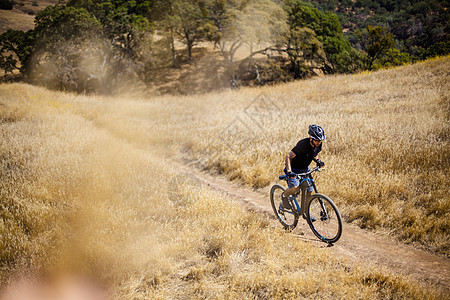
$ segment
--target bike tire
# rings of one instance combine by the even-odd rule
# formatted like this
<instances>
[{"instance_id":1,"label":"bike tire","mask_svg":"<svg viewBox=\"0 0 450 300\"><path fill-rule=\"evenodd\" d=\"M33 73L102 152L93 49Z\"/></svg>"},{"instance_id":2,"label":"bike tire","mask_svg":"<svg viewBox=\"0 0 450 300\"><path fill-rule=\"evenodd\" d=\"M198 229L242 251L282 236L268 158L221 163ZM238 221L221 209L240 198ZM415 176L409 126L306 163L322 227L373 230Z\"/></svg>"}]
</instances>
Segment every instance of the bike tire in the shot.
<instances>
[{"instance_id":1,"label":"bike tire","mask_svg":"<svg viewBox=\"0 0 450 300\"><path fill-rule=\"evenodd\" d=\"M314 234L322 241L331 244L337 242L341 236L342 232L342 219L337 207L329 197L325 195L316 193L308 200L307 209L307 221Z\"/></svg>"},{"instance_id":2,"label":"bike tire","mask_svg":"<svg viewBox=\"0 0 450 300\"><path fill-rule=\"evenodd\" d=\"M273 211L278 220L283 226L285 230L292 231L296 227L298 223L299 215L296 209L292 210L293 209L287 210L281 207L281 202L282 204L281 195L285 190L284 187L276 183L271 189L270 194L270 199Z\"/></svg>"}]
</instances>

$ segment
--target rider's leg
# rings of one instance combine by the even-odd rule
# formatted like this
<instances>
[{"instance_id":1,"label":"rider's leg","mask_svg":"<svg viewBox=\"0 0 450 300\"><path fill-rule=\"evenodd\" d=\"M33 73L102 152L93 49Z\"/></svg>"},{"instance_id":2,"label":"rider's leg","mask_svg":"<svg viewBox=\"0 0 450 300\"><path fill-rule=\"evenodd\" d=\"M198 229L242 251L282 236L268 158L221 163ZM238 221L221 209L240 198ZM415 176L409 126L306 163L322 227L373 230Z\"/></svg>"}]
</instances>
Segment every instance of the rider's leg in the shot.
<instances>
[{"instance_id":1,"label":"rider's leg","mask_svg":"<svg viewBox=\"0 0 450 300\"><path fill-rule=\"evenodd\" d=\"M314 189L313 188L312 184L310 183L306 190L306 199L309 199L311 196Z\"/></svg>"},{"instance_id":2,"label":"rider's leg","mask_svg":"<svg viewBox=\"0 0 450 300\"><path fill-rule=\"evenodd\" d=\"M309 186L306 191L306 196L305 201L309 201L307 200L312 196L313 188L312 186ZM310 218L311 222L315 222L317 220L314 216L310 216ZM306 216L307 215L303 214L303 217L306 218ZM306 205L306 202L303 204Z\"/></svg>"},{"instance_id":3,"label":"rider's leg","mask_svg":"<svg viewBox=\"0 0 450 300\"><path fill-rule=\"evenodd\" d=\"M292 178L288 177L287 179L288 187L281 196L288 197L295 193L299 191L300 187L299 184L300 184L298 179L295 177ZM284 171L287 176L287 172L285 167Z\"/></svg>"},{"instance_id":4,"label":"rider's leg","mask_svg":"<svg viewBox=\"0 0 450 300\"><path fill-rule=\"evenodd\" d=\"M293 186L284 191L284 193L282 193L282 199L283 207L286 209L291 209L291 206L288 200L289 196L297 192L299 192L298 191L300 187L297 185L298 186Z\"/></svg>"},{"instance_id":5,"label":"rider's leg","mask_svg":"<svg viewBox=\"0 0 450 300\"><path fill-rule=\"evenodd\" d=\"M284 194L285 197L288 197L292 195L293 194L297 193L299 191L300 187L301 186L298 185L290 187L289 188L285 190L283 194Z\"/></svg>"}]
</instances>

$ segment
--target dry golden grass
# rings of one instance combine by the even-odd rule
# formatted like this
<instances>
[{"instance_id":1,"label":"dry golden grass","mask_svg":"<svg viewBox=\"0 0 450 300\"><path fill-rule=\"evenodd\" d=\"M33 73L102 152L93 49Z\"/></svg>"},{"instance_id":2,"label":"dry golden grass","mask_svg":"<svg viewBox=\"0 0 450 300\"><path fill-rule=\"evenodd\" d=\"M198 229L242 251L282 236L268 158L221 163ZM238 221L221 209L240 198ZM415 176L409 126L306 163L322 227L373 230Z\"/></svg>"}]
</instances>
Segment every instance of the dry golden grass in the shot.
<instances>
[{"instance_id":1,"label":"dry golden grass","mask_svg":"<svg viewBox=\"0 0 450 300\"><path fill-rule=\"evenodd\" d=\"M133 97L88 97L54 92L22 84L0 85L0 222L0 281L6 283L20 273L29 272L38 275L59 274L64 272L89 274L109 287L116 299L211 298L215 299L296 298L445 298L445 295L373 266L355 266L332 257L324 248L320 249L271 226L265 217L252 214L223 196L202 187L179 171L173 161L179 151L208 168L216 169L249 185L268 186L282 169L283 156L298 139L304 136L307 124L318 123L324 126L329 138L325 145L323 158L329 167L319 182L319 188L334 197L348 219L358 220L367 226L391 228L411 239L408 227L422 233L417 240L428 247L445 253L448 242L444 225L448 216L448 100L440 96L448 94L448 57L440 60L366 75L332 77L261 89L254 89L186 97L158 97L149 99ZM249 133L227 136L227 126L237 115L248 122L241 110L260 93L267 95L283 110L254 137ZM433 235L419 226L432 221ZM403 215L412 217L411 226L402 225ZM437 215L428 215L429 206L436 205ZM388 143L394 142L397 152L393 153ZM390 130L392 124L398 124L397 131ZM433 142L432 147L421 142Z\"/></svg>"}]
</instances>

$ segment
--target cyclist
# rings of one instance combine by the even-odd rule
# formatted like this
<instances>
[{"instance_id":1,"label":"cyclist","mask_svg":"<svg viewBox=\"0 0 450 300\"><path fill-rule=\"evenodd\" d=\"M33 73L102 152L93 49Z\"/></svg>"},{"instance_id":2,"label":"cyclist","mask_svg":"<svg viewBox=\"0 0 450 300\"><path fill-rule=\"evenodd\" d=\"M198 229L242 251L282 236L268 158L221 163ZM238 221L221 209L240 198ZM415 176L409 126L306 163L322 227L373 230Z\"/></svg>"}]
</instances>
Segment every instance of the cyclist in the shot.
<instances>
[{"instance_id":1,"label":"cyclist","mask_svg":"<svg viewBox=\"0 0 450 300\"><path fill-rule=\"evenodd\" d=\"M322 167L325 165L318 157L319 152L322 150L322 142L326 137L323 128L317 125L310 125L308 131L309 137L301 140L297 144L287 155L285 161L285 167L284 171L288 178L288 187L282 195L282 201L284 209L291 209L291 205L289 204L288 197L293 194L298 192L300 188L298 179L296 178L296 174L304 173L309 171L309 166L313 160L316 162L317 166ZM313 189L311 185L307 190L307 197L311 196Z\"/></svg>"}]
</instances>

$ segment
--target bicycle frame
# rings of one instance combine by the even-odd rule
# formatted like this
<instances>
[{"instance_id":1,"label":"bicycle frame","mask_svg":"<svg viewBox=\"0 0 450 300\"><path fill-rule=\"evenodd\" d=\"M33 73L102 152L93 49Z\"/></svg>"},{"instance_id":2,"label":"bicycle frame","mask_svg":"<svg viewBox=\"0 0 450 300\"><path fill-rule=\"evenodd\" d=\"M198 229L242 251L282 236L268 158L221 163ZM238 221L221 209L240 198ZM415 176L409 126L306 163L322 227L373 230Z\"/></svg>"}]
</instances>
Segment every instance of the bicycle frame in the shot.
<instances>
[{"instance_id":1,"label":"bicycle frame","mask_svg":"<svg viewBox=\"0 0 450 300\"><path fill-rule=\"evenodd\" d=\"M338 210L335 204L328 196L319 193L314 179L312 173L317 172L321 172L321 168L317 167L312 170L295 176L299 181L298 191L289 197L290 208L286 208L283 204L284 201L280 195L287 189L282 185L276 184L272 186L270 193L270 199L273 210L277 218L282 224L285 229L291 231L297 226L300 214L306 221L313 232L320 240L330 244L336 242L340 237L342 233L342 219ZM278 177L281 180L286 180L289 184L289 179L286 174ZM315 191L310 196L308 190Z\"/></svg>"},{"instance_id":2,"label":"bicycle frame","mask_svg":"<svg viewBox=\"0 0 450 300\"><path fill-rule=\"evenodd\" d=\"M298 215L304 215L306 211L306 201L307 201L306 197L307 193L306 191L308 187L312 186L314 190L315 193L318 193L318 190L313 177L312 177L311 173L315 171L319 171L320 173L320 168L316 168L311 171L305 174L298 174L297 177L301 180L299 184L300 186L300 190L296 193L291 196L295 206L296 211L300 214ZM328 213L322 201L319 200L319 201L324 212L327 217ZM301 193L301 204L298 203L297 198L300 193Z\"/></svg>"}]
</instances>

